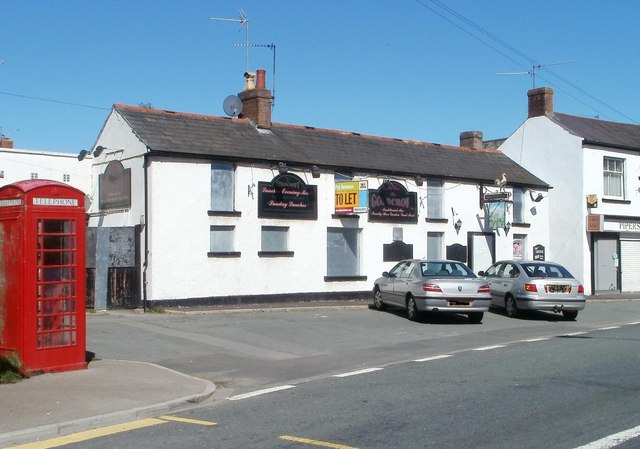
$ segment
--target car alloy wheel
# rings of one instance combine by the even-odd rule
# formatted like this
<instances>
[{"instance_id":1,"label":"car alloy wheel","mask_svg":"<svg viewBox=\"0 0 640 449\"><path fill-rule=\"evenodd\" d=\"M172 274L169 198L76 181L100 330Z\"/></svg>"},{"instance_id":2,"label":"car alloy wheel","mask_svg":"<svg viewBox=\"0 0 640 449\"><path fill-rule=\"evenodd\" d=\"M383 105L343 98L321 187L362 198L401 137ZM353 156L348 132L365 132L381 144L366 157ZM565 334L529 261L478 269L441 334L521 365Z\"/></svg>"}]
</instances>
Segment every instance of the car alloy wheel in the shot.
<instances>
[{"instance_id":1,"label":"car alloy wheel","mask_svg":"<svg viewBox=\"0 0 640 449\"><path fill-rule=\"evenodd\" d=\"M407 298L407 316L410 321L414 321L418 318L418 313L416 305L415 300L412 295Z\"/></svg>"},{"instance_id":2,"label":"car alloy wheel","mask_svg":"<svg viewBox=\"0 0 640 449\"><path fill-rule=\"evenodd\" d=\"M374 291L374 293L373 304L375 309L380 311L385 309L385 305L383 302L380 290L377 287Z\"/></svg>"},{"instance_id":3,"label":"car alloy wheel","mask_svg":"<svg viewBox=\"0 0 640 449\"><path fill-rule=\"evenodd\" d=\"M518 314L518 310L515 299L513 296L509 295L506 299L505 307L507 316L511 317L512 318L516 317Z\"/></svg>"}]
</instances>

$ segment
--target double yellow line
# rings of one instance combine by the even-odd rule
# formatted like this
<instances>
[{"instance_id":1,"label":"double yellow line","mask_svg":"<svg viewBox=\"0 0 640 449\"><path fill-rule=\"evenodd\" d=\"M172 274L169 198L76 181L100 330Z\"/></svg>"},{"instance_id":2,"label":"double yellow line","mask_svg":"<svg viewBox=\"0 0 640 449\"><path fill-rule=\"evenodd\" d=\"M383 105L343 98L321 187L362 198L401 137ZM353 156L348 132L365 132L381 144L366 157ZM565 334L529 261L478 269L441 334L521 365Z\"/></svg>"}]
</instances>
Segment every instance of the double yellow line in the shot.
<instances>
[{"instance_id":1,"label":"double yellow line","mask_svg":"<svg viewBox=\"0 0 640 449\"><path fill-rule=\"evenodd\" d=\"M208 426L215 426L217 423L170 416L162 416L158 418L150 418L133 421L126 423L113 425L72 434L32 443L29 443L17 446L12 446L11 449L48 449L98 438L116 434L148 427L166 423L170 421L180 422Z\"/></svg>"}]
</instances>

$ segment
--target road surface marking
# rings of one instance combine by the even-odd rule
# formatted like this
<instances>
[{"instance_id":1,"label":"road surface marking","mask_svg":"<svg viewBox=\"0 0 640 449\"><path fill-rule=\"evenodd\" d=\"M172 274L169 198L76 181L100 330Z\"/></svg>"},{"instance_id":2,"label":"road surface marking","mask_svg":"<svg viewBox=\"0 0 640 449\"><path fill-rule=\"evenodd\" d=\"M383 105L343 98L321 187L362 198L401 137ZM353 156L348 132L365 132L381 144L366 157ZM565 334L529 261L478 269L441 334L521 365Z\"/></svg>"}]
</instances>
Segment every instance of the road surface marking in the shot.
<instances>
[{"instance_id":1,"label":"road surface marking","mask_svg":"<svg viewBox=\"0 0 640 449\"><path fill-rule=\"evenodd\" d=\"M491 345L493 346L489 346L477 348L472 349L472 350L477 351L483 351L501 348L505 347L507 345Z\"/></svg>"},{"instance_id":2,"label":"road surface marking","mask_svg":"<svg viewBox=\"0 0 640 449\"><path fill-rule=\"evenodd\" d=\"M281 439L301 443L313 445L335 449L359 449L354 447L345 445L326 442L304 438L296 437L294 436L285 435L278 437Z\"/></svg>"},{"instance_id":3,"label":"road surface marking","mask_svg":"<svg viewBox=\"0 0 640 449\"><path fill-rule=\"evenodd\" d=\"M624 431L614 434L608 436L601 439L579 447L574 449L607 449L612 448L621 444L633 438L640 436L640 426Z\"/></svg>"},{"instance_id":4,"label":"road surface marking","mask_svg":"<svg viewBox=\"0 0 640 449\"><path fill-rule=\"evenodd\" d=\"M284 385L282 386L274 387L247 393L238 395L232 396L226 399L233 401L245 399L270 393L288 389L295 388L295 386L291 385Z\"/></svg>"},{"instance_id":5,"label":"road surface marking","mask_svg":"<svg viewBox=\"0 0 640 449\"><path fill-rule=\"evenodd\" d=\"M166 423L166 421L160 419L150 418L100 428L76 433L64 436L27 444L12 446L12 449L48 449L86 441L97 438L112 435L129 431Z\"/></svg>"},{"instance_id":6,"label":"road surface marking","mask_svg":"<svg viewBox=\"0 0 640 449\"><path fill-rule=\"evenodd\" d=\"M450 357L452 357L453 356L449 354L445 354L443 355L439 355L425 358L421 359L414 360L414 362L424 362L442 359Z\"/></svg>"},{"instance_id":7,"label":"road surface marking","mask_svg":"<svg viewBox=\"0 0 640 449\"><path fill-rule=\"evenodd\" d=\"M213 422L198 420L194 419L184 418L174 416L164 415L165 416L161 416L158 418L167 421L173 421L177 422L193 424L207 426L215 426L218 424L214 422Z\"/></svg>"},{"instance_id":8,"label":"road surface marking","mask_svg":"<svg viewBox=\"0 0 640 449\"><path fill-rule=\"evenodd\" d=\"M331 377L335 377L340 378L353 376L378 371L384 369L382 368L366 368L368 369L364 369L356 371L350 372L334 375Z\"/></svg>"},{"instance_id":9,"label":"road surface marking","mask_svg":"<svg viewBox=\"0 0 640 449\"><path fill-rule=\"evenodd\" d=\"M523 342L536 342L548 340L551 339L548 337L538 337L540 338L535 338L523 340Z\"/></svg>"},{"instance_id":10,"label":"road surface marking","mask_svg":"<svg viewBox=\"0 0 640 449\"><path fill-rule=\"evenodd\" d=\"M598 330L602 331L603 330L607 330L618 329L622 327L620 326L611 326L607 327L599 328Z\"/></svg>"},{"instance_id":11,"label":"road surface marking","mask_svg":"<svg viewBox=\"0 0 640 449\"><path fill-rule=\"evenodd\" d=\"M563 334L563 336L570 336L583 335L588 333L585 331L580 331L578 332Z\"/></svg>"}]
</instances>

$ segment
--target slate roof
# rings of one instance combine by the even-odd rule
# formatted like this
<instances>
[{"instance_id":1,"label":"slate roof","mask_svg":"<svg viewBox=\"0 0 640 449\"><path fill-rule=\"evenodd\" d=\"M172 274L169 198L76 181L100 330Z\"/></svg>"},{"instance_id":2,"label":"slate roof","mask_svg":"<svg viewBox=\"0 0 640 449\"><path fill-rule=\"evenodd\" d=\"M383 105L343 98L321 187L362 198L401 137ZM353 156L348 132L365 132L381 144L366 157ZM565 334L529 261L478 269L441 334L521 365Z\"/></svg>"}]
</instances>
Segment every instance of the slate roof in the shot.
<instances>
[{"instance_id":1,"label":"slate roof","mask_svg":"<svg viewBox=\"0 0 640 449\"><path fill-rule=\"evenodd\" d=\"M548 116L553 121L574 134L584 138L584 143L640 151L640 125L606 121L592 118L588 118L559 113L554 113Z\"/></svg>"},{"instance_id":2,"label":"slate roof","mask_svg":"<svg viewBox=\"0 0 640 449\"><path fill-rule=\"evenodd\" d=\"M122 105L114 105L114 110L123 117L140 139L152 153L159 153L239 160L277 163L281 161L293 166L298 165L309 166L313 164L339 171L429 177L443 179L468 180L492 184L506 172L510 185L546 189L549 185L533 175L498 150L479 150L398 139L361 135L356 133L273 123L271 130L258 129L250 120L199 115Z\"/></svg>"}]
</instances>

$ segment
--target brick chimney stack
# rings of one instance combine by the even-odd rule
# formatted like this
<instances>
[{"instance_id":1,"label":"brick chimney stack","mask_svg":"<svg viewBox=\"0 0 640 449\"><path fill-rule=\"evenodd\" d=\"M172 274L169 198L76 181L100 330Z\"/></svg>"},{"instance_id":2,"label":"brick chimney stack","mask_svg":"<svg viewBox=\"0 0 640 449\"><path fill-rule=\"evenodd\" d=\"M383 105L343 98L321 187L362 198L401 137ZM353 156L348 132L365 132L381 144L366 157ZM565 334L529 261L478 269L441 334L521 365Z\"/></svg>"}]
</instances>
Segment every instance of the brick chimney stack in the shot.
<instances>
[{"instance_id":1,"label":"brick chimney stack","mask_svg":"<svg viewBox=\"0 0 640 449\"><path fill-rule=\"evenodd\" d=\"M260 128L267 129L271 128L271 108L272 98L270 90L266 89L265 69L260 69L256 71L255 85L245 90L238 95L241 100L243 105L243 110L239 117L250 119ZM245 77L251 76L254 74L245 74Z\"/></svg>"},{"instance_id":2,"label":"brick chimney stack","mask_svg":"<svg viewBox=\"0 0 640 449\"><path fill-rule=\"evenodd\" d=\"M4 136L0 136L0 148L11 149L13 148L13 140L9 138Z\"/></svg>"},{"instance_id":3,"label":"brick chimney stack","mask_svg":"<svg viewBox=\"0 0 640 449\"><path fill-rule=\"evenodd\" d=\"M553 92L554 94L553 88L543 87L541 88L533 89L528 91L528 118L549 115L553 113Z\"/></svg>"},{"instance_id":4,"label":"brick chimney stack","mask_svg":"<svg viewBox=\"0 0 640 449\"><path fill-rule=\"evenodd\" d=\"M474 149L484 149L483 140L483 133L480 131L468 131L460 133L459 137L460 141L460 147L466 147Z\"/></svg>"}]
</instances>

